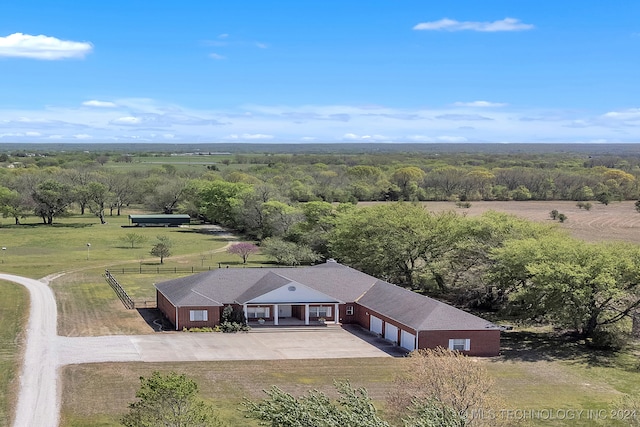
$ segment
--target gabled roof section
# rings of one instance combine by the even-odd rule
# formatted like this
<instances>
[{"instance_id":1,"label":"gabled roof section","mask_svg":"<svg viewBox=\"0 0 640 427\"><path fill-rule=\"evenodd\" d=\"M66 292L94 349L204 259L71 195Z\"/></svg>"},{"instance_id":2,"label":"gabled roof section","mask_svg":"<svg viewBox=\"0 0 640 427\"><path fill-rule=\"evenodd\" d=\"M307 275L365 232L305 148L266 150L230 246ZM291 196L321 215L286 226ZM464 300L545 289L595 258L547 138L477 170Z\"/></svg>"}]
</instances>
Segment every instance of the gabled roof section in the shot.
<instances>
[{"instance_id":1,"label":"gabled roof section","mask_svg":"<svg viewBox=\"0 0 640 427\"><path fill-rule=\"evenodd\" d=\"M238 304L253 303L339 303L343 302L327 294L273 272L269 272L254 285L237 298Z\"/></svg>"},{"instance_id":2,"label":"gabled roof section","mask_svg":"<svg viewBox=\"0 0 640 427\"><path fill-rule=\"evenodd\" d=\"M334 301L354 302L376 283L377 279L359 271L337 263L327 263L310 267L298 268L223 268L163 282L156 284L156 288L175 306L193 305L195 297L190 294L191 289L222 304L232 304L242 298L247 300L276 289L290 282L295 282L331 297ZM257 293L242 295L254 286ZM207 300L202 298L202 305L208 304Z\"/></svg>"},{"instance_id":3,"label":"gabled roof section","mask_svg":"<svg viewBox=\"0 0 640 427\"><path fill-rule=\"evenodd\" d=\"M368 308L407 326L417 331L426 330L480 330L496 328L494 324L476 316L436 300L386 282L379 281L356 302L362 306Z\"/></svg>"}]
</instances>

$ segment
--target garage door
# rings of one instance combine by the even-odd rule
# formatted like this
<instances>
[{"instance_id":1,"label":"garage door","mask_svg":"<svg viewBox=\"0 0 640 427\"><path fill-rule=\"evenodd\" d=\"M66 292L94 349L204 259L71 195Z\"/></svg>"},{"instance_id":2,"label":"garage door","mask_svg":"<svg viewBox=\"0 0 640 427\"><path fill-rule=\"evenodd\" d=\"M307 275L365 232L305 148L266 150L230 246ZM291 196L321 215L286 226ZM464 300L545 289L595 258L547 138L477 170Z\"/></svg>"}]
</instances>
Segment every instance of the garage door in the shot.
<instances>
[{"instance_id":1,"label":"garage door","mask_svg":"<svg viewBox=\"0 0 640 427\"><path fill-rule=\"evenodd\" d=\"M376 317L372 315L370 315L370 331L378 334L382 334L382 327L383 323L382 319Z\"/></svg>"},{"instance_id":2,"label":"garage door","mask_svg":"<svg viewBox=\"0 0 640 427\"><path fill-rule=\"evenodd\" d=\"M401 339L400 346L410 351L416 350L415 349L415 335L412 334L403 330L401 332Z\"/></svg>"},{"instance_id":3,"label":"garage door","mask_svg":"<svg viewBox=\"0 0 640 427\"><path fill-rule=\"evenodd\" d=\"M395 343L399 342L398 341L398 328L395 326L387 322L385 325L385 339Z\"/></svg>"}]
</instances>

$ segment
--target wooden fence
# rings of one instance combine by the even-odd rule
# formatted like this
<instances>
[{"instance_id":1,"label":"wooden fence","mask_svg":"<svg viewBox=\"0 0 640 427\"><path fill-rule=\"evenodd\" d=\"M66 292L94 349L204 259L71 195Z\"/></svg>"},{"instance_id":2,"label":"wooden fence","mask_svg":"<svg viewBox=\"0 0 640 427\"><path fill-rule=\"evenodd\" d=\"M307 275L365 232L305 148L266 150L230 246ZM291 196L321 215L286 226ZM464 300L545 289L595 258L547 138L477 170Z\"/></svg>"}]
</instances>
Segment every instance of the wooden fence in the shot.
<instances>
[{"instance_id":1,"label":"wooden fence","mask_svg":"<svg viewBox=\"0 0 640 427\"><path fill-rule=\"evenodd\" d=\"M122 302L127 309L134 309L135 305L134 301L133 301L122 287L115 278L109 271L110 270L105 270L104 276L106 280Z\"/></svg>"}]
</instances>

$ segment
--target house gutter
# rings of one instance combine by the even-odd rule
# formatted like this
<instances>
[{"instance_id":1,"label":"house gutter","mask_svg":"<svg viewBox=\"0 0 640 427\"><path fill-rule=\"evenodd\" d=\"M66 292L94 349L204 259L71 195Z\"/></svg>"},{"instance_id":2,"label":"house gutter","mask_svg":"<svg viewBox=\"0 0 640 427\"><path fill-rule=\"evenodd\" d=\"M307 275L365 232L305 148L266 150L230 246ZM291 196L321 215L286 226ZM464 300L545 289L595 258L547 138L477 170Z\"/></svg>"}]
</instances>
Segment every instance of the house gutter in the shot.
<instances>
[{"instance_id":1,"label":"house gutter","mask_svg":"<svg viewBox=\"0 0 640 427\"><path fill-rule=\"evenodd\" d=\"M179 331L179 327L178 324L179 320L178 315L178 308L176 305L175 309L176 323L176 331Z\"/></svg>"}]
</instances>

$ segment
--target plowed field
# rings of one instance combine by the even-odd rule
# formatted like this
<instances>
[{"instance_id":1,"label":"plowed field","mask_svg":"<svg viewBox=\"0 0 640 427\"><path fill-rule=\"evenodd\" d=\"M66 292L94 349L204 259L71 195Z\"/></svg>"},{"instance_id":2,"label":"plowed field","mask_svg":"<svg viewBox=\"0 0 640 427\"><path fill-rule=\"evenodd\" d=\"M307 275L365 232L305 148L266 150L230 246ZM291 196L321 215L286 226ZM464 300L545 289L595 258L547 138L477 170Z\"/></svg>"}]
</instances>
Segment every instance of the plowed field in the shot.
<instances>
[{"instance_id":1,"label":"plowed field","mask_svg":"<svg viewBox=\"0 0 640 427\"><path fill-rule=\"evenodd\" d=\"M606 206L594 201L590 210L579 209L574 201L521 201L495 202L476 201L471 203L471 208L457 208L454 202L424 202L426 208L434 212L449 210L470 216L477 216L489 210L508 213L524 218L543 223L555 223L561 228L569 231L574 237L590 241L598 241L613 240L640 243L640 214L635 209L634 201L615 202ZM557 221L552 221L549 214L553 208L564 214L569 218L562 225ZM376 202L358 204L363 206L376 204Z\"/></svg>"}]
</instances>

